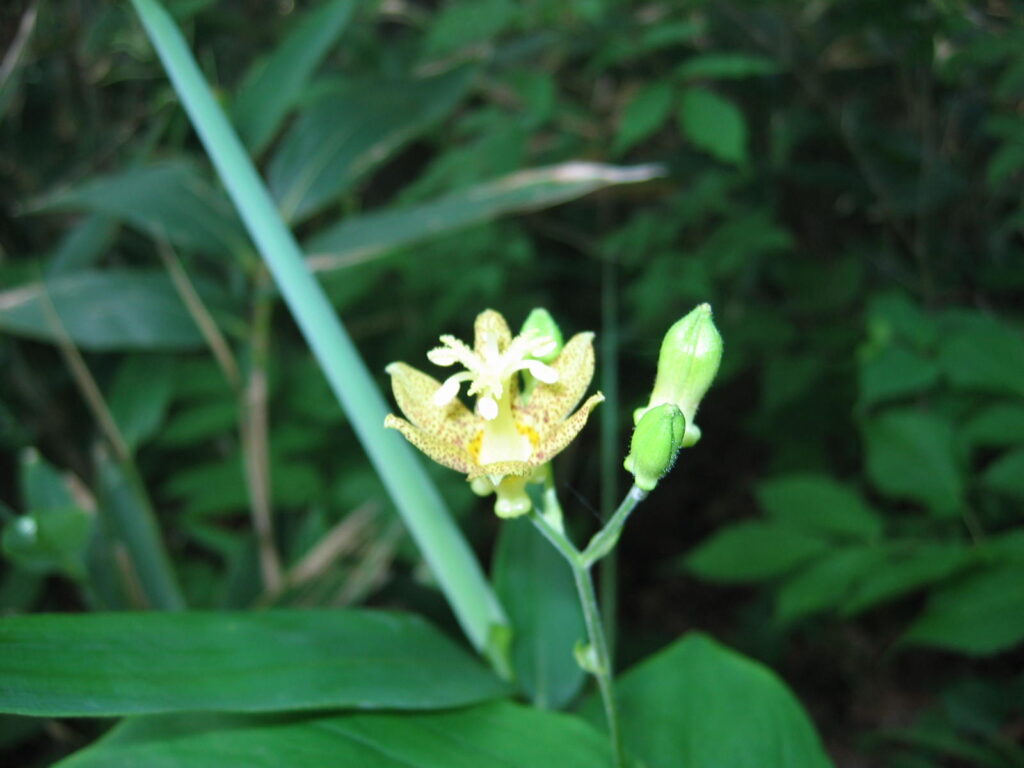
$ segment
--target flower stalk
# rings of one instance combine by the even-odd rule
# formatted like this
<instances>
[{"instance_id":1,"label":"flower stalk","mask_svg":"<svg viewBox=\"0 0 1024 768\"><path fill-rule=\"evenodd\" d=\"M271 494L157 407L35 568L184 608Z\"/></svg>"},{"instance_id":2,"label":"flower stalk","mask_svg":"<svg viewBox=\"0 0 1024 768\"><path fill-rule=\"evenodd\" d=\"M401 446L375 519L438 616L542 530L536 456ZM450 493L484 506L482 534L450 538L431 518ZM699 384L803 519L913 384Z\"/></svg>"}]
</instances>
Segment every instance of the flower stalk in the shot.
<instances>
[{"instance_id":1,"label":"flower stalk","mask_svg":"<svg viewBox=\"0 0 1024 768\"><path fill-rule=\"evenodd\" d=\"M560 507L556 518L547 508L542 512L535 510L530 511L530 520L539 531L562 555L572 571L587 629L589 645L585 653L577 654L590 659L584 667L596 677L604 709L616 768L622 768L626 765L617 705L615 700L613 678L614 669L595 591L591 572L593 565L612 551L619 539L623 526L636 506L647 497L647 492L634 485L605 526L593 536L584 550L580 551L568 538L562 529L552 524L552 519L560 519ZM545 494L545 508L551 503L559 504L550 483Z\"/></svg>"}]
</instances>

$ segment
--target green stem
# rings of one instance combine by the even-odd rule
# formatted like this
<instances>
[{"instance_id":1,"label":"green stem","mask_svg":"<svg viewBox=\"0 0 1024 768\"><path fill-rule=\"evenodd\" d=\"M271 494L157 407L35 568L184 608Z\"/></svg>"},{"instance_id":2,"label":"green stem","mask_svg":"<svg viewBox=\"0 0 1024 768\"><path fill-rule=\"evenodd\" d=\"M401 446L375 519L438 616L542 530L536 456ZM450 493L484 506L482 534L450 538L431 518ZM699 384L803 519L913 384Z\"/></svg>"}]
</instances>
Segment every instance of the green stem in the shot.
<instances>
[{"instance_id":1,"label":"green stem","mask_svg":"<svg viewBox=\"0 0 1024 768\"><path fill-rule=\"evenodd\" d=\"M559 530L550 522L546 516L533 509L529 514L532 523L541 533L563 556L570 564L572 568L582 567L581 554L563 532Z\"/></svg>"},{"instance_id":2,"label":"green stem","mask_svg":"<svg viewBox=\"0 0 1024 768\"><path fill-rule=\"evenodd\" d=\"M607 721L615 766L621 768L626 765L613 686L613 670L603 625L589 567L573 564L572 568L590 640L596 659L596 668L594 672L600 691Z\"/></svg>"},{"instance_id":3,"label":"green stem","mask_svg":"<svg viewBox=\"0 0 1024 768\"><path fill-rule=\"evenodd\" d=\"M552 523L551 515L534 510L530 512L530 520L541 533L564 557L572 570L595 662L589 670L596 677L604 708L616 768L622 768L626 765L613 684L613 666L605 629L594 588L591 572L592 565L610 552L617 542L624 524L635 507L646 497L647 493L634 485L606 525L593 538L584 552L580 552L563 531ZM545 505L559 505L550 482L545 491Z\"/></svg>"},{"instance_id":4,"label":"green stem","mask_svg":"<svg viewBox=\"0 0 1024 768\"><path fill-rule=\"evenodd\" d=\"M582 563L588 568L603 557L613 550L619 539L623 526L636 506L647 497L647 492L633 485L611 518L603 528L595 534L585 549L580 555Z\"/></svg>"},{"instance_id":5,"label":"green stem","mask_svg":"<svg viewBox=\"0 0 1024 768\"><path fill-rule=\"evenodd\" d=\"M614 499L618 497L618 469L621 447L618 375L619 366L618 299L617 294L618 286L617 263L611 255L606 253L602 260L601 285L601 332L600 336L601 354L601 389L605 396L605 402L600 412L600 448L601 466L600 505L602 522L607 524L613 513ZM618 561L616 551L610 551L601 565L599 587L599 600L610 652L614 656L618 607Z\"/></svg>"}]
</instances>

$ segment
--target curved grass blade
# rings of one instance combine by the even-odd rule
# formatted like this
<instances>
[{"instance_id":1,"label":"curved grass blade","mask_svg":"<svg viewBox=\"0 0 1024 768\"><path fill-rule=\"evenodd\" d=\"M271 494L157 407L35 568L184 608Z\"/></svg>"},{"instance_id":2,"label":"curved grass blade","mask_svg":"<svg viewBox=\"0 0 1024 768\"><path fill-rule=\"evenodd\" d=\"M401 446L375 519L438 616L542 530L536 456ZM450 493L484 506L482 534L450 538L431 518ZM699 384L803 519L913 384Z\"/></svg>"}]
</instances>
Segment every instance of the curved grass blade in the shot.
<instances>
[{"instance_id":1,"label":"curved grass blade","mask_svg":"<svg viewBox=\"0 0 1024 768\"><path fill-rule=\"evenodd\" d=\"M508 635L507 620L471 549L449 515L438 492L406 443L395 433L382 428L387 409L382 396L355 347L305 263L293 235L284 224L256 170L217 103L174 21L156 0L132 0L135 7L209 155L291 311L375 467L439 583L464 631L477 649L489 653L494 664L506 669L505 653L496 639Z\"/></svg>"}]
</instances>

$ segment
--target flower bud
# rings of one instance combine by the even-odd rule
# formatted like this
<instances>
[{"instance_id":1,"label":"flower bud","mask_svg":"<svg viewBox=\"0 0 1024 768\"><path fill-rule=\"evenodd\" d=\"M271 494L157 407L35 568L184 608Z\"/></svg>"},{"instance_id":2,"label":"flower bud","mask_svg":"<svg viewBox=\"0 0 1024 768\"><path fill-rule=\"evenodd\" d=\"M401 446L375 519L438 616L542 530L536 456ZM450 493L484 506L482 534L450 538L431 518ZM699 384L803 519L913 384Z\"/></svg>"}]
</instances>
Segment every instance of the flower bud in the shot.
<instances>
[{"instance_id":1,"label":"flower bud","mask_svg":"<svg viewBox=\"0 0 1024 768\"><path fill-rule=\"evenodd\" d=\"M685 433L680 447L689 447L698 442L701 432L693 421L699 405L717 373L721 359L723 346L721 337L714 324L710 305L706 303L697 307L673 325L666 334L661 346L655 383L647 407L634 411L634 423L639 424L642 418L650 409L665 403L675 403L685 420Z\"/></svg>"},{"instance_id":2,"label":"flower bud","mask_svg":"<svg viewBox=\"0 0 1024 768\"><path fill-rule=\"evenodd\" d=\"M535 358L549 364L557 358L564 346L564 342L561 330L549 312L542 308L535 308L529 314L520 331L520 335L525 335L532 332L538 337L548 337L554 342L554 347L548 352Z\"/></svg>"},{"instance_id":3,"label":"flower bud","mask_svg":"<svg viewBox=\"0 0 1024 768\"><path fill-rule=\"evenodd\" d=\"M646 411L635 428L631 442L630 453L626 458L624 463L625 469L634 475L636 485L644 491L651 491L674 464L686 432L686 421L680 409L672 403L664 403Z\"/></svg>"}]
</instances>

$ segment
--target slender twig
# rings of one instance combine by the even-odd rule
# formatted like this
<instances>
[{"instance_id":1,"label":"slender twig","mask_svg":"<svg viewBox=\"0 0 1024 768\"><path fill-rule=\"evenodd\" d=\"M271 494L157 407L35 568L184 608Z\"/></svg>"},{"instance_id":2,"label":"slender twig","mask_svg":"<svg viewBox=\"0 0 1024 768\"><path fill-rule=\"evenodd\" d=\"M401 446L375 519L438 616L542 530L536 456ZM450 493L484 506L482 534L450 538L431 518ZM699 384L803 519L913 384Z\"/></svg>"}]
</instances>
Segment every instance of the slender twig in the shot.
<instances>
[{"instance_id":1,"label":"slender twig","mask_svg":"<svg viewBox=\"0 0 1024 768\"><path fill-rule=\"evenodd\" d=\"M229 384L236 393L241 391L242 387L238 364L224 336L217 325L212 315L202 300L174 250L166 240L161 239L157 243L157 251L179 295L200 331Z\"/></svg>"},{"instance_id":2,"label":"slender twig","mask_svg":"<svg viewBox=\"0 0 1024 768\"><path fill-rule=\"evenodd\" d=\"M13 74L30 39L38 17L39 0L34 0L25 11L21 18L18 29L13 40L0 65L0 90L4 87Z\"/></svg>"},{"instance_id":3,"label":"slender twig","mask_svg":"<svg viewBox=\"0 0 1024 768\"><path fill-rule=\"evenodd\" d=\"M591 644L596 661L596 667L593 672L597 680L603 703L613 753L614 763L617 768L624 768L626 764L613 683L613 669L590 571L587 567L575 566L573 572Z\"/></svg>"},{"instance_id":4,"label":"slender twig","mask_svg":"<svg viewBox=\"0 0 1024 768\"><path fill-rule=\"evenodd\" d=\"M40 294L42 306L57 346L81 394L102 432L112 447L119 460L125 464L133 464L131 451L82 355L68 333L50 297L45 280L40 282Z\"/></svg>"},{"instance_id":5,"label":"slender twig","mask_svg":"<svg viewBox=\"0 0 1024 768\"><path fill-rule=\"evenodd\" d=\"M363 504L347 515L320 538L298 562L284 575L281 590L275 593L265 592L257 602L259 606L270 604L284 591L305 585L322 577L336 564L341 557L352 552L374 534L372 524L377 512L378 505L371 501Z\"/></svg>"},{"instance_id":6,"label":"slender twig","mask_svg":"<svg viewBox=\"0 0 1024 768\"><path fill-rule=\"evenodd\" d=\"M128 597L132 605L140 609L151 609L152 607L143 589L142 584L133 560L126 546L120 542L114 542L113 547L114 561L125 585Z\"/></svg>"},{"instance_id":7,"label":"slender twig","mask_svg":"<svg viewBox=\"0 0 1024 768\"><path fill-rule=\"evenodd\" d=\"M265 589L273 594L281 590L282 584L282 567L276 544L273 520L269 452L267 361L270 325L273 303L267 287L269 277L265 270L259 270L250 339L250 364L240 424L243 446L243 454L253 527L256 535L260 566Z\"/></svg>"},{"instance_id":8,"label":"slender twig","mask_svg":"<svg viewBox=\"0 0 1024 768\"><path fill-rule=\"evenodd\" d=\"M243 389L239 367L228 343L194 286L177 255L166 240L160 239L157 250L183 302L199 328L222 372L239 399L239 425L251 515L256 536L262 577L267 595L277 595L283 587L282 568L275 541L271 500L267 403L266 361L272 303L268 293L269 274L263 268L258 268L253 322L250 344L251 355L249 376Z\"/></svg>"},{"instance_id":9,"label":"slender twig","mask_svg":"<svg viewBox=\"0 0 1024 768\"><path fill-rule=\"evenodd\" d=\"M617 262L607 253L602 263L601 282L601 300L602 332L600 336L601 352L601 389L605 396L604 406L600 411L600 463L601 467L600 500L602 518L606 523L613 513L614 500L619 495L617 465L622 452L619 426L618 345L618 325ZM618 559L616 551L610 551L601 566L599 589L599 598L610 654L614 656L616 619L618 610Z\"/></svg>"},{"instance_id":10,"label":"slender twig","mask_svg":"<svg viewBox=\"0 0 1024 768\"><path fill-rule=\"evenodd\" d=\"M355 567L331 602L332 605L351 605L362 599L386 580L397 550L397 546L403 532L401 525L395 520L387 530L369 546L364 557Z\"/></svg>"}]
</instances>

